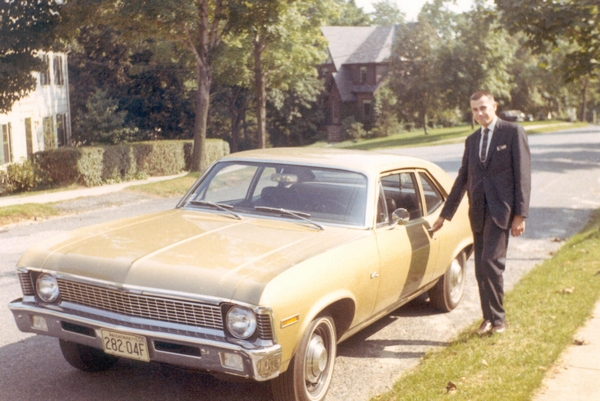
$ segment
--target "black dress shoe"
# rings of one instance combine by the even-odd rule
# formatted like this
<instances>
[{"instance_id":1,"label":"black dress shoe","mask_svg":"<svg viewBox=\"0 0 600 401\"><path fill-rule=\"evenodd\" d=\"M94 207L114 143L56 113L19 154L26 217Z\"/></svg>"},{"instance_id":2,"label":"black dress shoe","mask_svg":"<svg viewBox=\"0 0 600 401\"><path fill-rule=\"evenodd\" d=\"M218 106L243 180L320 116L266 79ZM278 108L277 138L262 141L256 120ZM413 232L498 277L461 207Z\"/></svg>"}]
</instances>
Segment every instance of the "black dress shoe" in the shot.
<instances>
[{"instance_id":1,"label":"black dress shoe","mask_svg":"<svg viewBox=\"0 0 600 401\"><path fill-rule=\"evenodd\" d=\"M484 320L480 326L477 330L477 334L480 335L480 336L491 332L493 328L491 322L488 320Z\"/></svg>"},{"instance_id":2,"label":"black dress shoe","mask_svg":"<svg viewBox=\"0 0 600 401\"><path fill-rule=\"evenodd\" d=\"M493 327L491 330L492 333L504 333L506 330L508 326L509 325L505 322L501 323L501 324L494 326Z\"/></svg>"}]
</instances>

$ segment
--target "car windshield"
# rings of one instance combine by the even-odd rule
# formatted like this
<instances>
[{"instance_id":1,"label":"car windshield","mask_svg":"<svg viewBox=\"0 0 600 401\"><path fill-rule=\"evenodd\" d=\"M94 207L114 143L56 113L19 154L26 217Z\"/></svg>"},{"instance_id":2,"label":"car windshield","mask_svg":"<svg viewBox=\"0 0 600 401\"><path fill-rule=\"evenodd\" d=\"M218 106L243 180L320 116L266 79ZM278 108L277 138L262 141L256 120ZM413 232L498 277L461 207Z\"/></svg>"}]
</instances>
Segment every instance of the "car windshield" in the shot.
<instances>
[{"instance_id":1,"label":"car windshield","mask_svg":"<svg viewBox=\"0 0 600 401\"><path fill-rule=\"evenodd\" d=\"M367 194L367 178L361 174L349 171L309 166L268 163L233 162L220 162L215 165L192 194L185 199L185 206L197 208L209 203L228 206L237 213L246 213L264 216L273 216L273 209L282 209L287 212L299 212L313 221L328 223L364 226Z\"/></svg>"}]
</instances>

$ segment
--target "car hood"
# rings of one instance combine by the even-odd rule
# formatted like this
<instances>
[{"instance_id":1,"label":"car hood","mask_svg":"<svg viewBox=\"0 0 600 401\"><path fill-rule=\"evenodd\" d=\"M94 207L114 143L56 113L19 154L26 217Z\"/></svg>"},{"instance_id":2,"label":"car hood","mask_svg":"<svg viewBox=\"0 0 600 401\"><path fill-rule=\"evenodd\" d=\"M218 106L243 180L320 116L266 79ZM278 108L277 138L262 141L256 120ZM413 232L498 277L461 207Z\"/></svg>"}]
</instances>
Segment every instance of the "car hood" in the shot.
<instances>
[{"instance_id":1,"label":"car hood","mask_svg":"<svg viewBox=\"0 0 600 401\"><path fill-rule=\"evenodd\" d=\"M46 271L53 271L128 286L154 289L250 302L256 302L265 285L273 278L287 269L317 254L366 235L365 230L336 227L328 227L322 231L301 221L245 217L242 221L223 214L178 209L170 211L98 225L74 231L28 250L20 260L19 266L42 268ZM236 294L236 290L244 280L242 295Z\"/></svg>"}]
</instances>

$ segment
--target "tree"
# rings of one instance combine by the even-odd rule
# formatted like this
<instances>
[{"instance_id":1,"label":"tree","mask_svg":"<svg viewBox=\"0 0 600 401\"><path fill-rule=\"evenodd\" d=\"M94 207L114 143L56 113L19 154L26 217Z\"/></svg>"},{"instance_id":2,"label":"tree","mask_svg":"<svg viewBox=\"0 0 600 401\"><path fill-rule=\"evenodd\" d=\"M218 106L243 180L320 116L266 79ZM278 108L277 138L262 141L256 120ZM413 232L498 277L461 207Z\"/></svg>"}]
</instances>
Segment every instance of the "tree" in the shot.
<instances>
[{"instance_id":1,"label":"tree","mask_svg":"<svg viewBox=\"0 0 600 401\"><path fill-rule=\"evenodd\" d=\"M36 80L31 72L42 71L48 67L37 56L37 52L50 50L56 39L55 27L60 23L60 1L50 0L0 0L0 53L0 114L9 112L15 102L28 95L36 86Z\"/></svg>"},{"instance_id":2,"label":"tree","mask_svg":"<svg viewBox=\"0 0 600 401\"><path fill-rule=\"evenodd\" d=\"M308 0L290 2L283 0L264 0L240 3L235 13L245 17L237 21L236 33L246 34L251 43L252 53L251 66L257 121L258 148L264 148L267 144L267 94L274 91L293 92L297 95L305 94L314 101L317 97L309 91L294 89L293 85L308 87L307 82L313 82L317 72L315 66L322 62L325 45L320 29L329 13L330 1Z\"/></svg>"},{"instance_id":3,"label":"tree","mask_svg":"<svg viewBox=\"0 0 600 401\"><path fill-rule=\"evenodd\" d=\"M373 25L385 26L401 24L405 22L405 14L401 12L398 7L398 3L394 1L390 0L381 0L373 3L374 12L371 15L371 21Z\"/></svg>"},{"instance_id":4,"label":"tree","mask_svg":"<svg viewBox=\"0 0 600 401\"><path fill-rule=\"evenodd\" d=\"M496 0L497 7L504 15L503 19L509 30L524 32L528 39L527 44L537 53L547 53L549 49L555 51L558 47L560 39L564 39L572 46L570 51L566 56L568 62L563 64L562 73L565 82L582 82L582 119L585 119L589 86L589 82L600 76L600 8L597 0L525 0L518 2L507 0Z\"/></svg>"},{"instance_id":5,"label":"tree","mask_svg":"<svg viewBox=\"0 0 600 401\"><path fill-rule=\"evenodd\" d=\"M444 102L447 89L444 85L448 73L443 64L443 56L447 50L451 36L451 25L447 22L452 19L443 9L444 0L436 0L431 4L426 4L423 8L416 23L400 25L392 55L390 77L390 85L398 97L398 105L400 115L404 121L417 121L427 136L429 119L438 117L446 108Z\"/></svg>"},{"instance_id":6,"label":"tree","mask_svg":"<svg viewBox=\"0 0 600 401\"><path fill-rule=\"evenodd\" d=\"M71 0L65 7L69 13L69 21L71 29L99 20L103 20L123 33L125 37L137 41L152 38L162 42L171 42L190 55L195 63L195 71L196 91L194 109L194 142L191 169L196 172L207 168L206 147L207 122L210 103L211 87L213 83L213 62L222 44L222 40L230 27L230 9L231 1L224 0L130 0L125 2L118 0Z\"/></svg>"},{"instance_id":7,"label":"tree","mask_svg":"<svg viewBox=\"0 0 600 401\"><path fill-rule=\"evenodd\" d=\"M135 135L136 129L129 128L125 126L126 111L117 111L118 107L118 100L109 97L105 91L97 90L88 98L84 112L76 122L73 128L73 140L80 143L81 145L106 144L113 145L130 140Z\"/></svg>"},{"instance_id":8,"label":"tree","mask_svg":"<svg viewBox=\"0 0 600 401\"><path fill-rule=\"evenodd\" d=\"M193 129L193 111L190 91L185 84L188 79L194 80L189 73L188 60L182 60L179 52L174 51L171 43L151 41L132 42L128 43L123 40L120 32L110 27L100 24L81 28L76 38L70 42L69 73L71 113L74 127L78 126L80 118L85 118L89 98L98 90L105 91L107 98L118 99L118 111L127 111L124 125L137 127L136 136L131 140L142 140L150 137L173 138L190 137ZM78 136L78 143L86 143L86 132L73 133Z\"/></svg>"},{"instance_id":9,"label":"tree","mask_svg":"<svg viewBox=\"0 0 600 401\"><path fill-rule=\"evenodd\" d=\"M337 6L330 11L334 11L329 18L327 24L333 26L367 26L371 24L369 15L363 11L363 9L357 6L355 0L333 0Z\"/></svg>"},{"instance_id":10,"label":"tree","mask_svg":"<svg viewBox=\"0 0 600 401\"><path fill-rule=\"evenodd\" d=\"M428 119L440 106L439 80L440 76L439 65L439 48L442 44L431 24L425 20L421 20L415 24L406 24L400 26L394 47L391 65L390 86L398 96L400 113L405 121L412 121L417 120L423 128L425 135L428 135Z\"/></svg>"},{"instance_id":11,"label":"tree","mask_svg":"<svg viewBox=\"0 0 600 401\"><path fill-rule=\"evenodd\" d=\"M446 108L450 109L457 108L466 115L470 115L468 100L471 94L483 88L493 93L497 100L508 102L511 98L511 91L515 84L508 71L513 59L515 49L511 47L508 34L498 22L498 16L485 7L483 2L476 2L476 8L466 13L456 15L449 20L452 30L446 34L450 39L445 40L447 44L441 51L441 69L440 94L444 99ZM443 26L446 24L436 24L436 26Z\"/></svg>"}]
</instances>

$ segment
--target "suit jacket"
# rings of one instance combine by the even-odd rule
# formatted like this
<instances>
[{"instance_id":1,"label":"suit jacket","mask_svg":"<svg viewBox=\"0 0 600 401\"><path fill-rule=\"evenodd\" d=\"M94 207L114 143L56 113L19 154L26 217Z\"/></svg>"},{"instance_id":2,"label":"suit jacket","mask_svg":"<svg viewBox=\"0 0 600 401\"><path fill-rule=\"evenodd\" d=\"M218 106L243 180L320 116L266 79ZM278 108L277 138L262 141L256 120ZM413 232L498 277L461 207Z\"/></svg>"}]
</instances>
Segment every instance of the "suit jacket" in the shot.
<instances>
[{"instance_id":1,"label":"suit jacket","mask_svg":"<svg viewBox=\"0 0 600 401\"><path fill-rule=\"evenodd\" d=\"M451 220L466 191L469 199L469 214L472 230L477 233L483 231L484 213L486 203L496 225L503 229L507 229L511 226L513 215L519 215L525 217L528 215L531 187L531 160L527 137L523 128L519 125L498 119L492 136L487 158L485 163L480 161L479 150L479 145L481 137L481 128L470 135L466 140L462 164L454 184L441 213L442 218Z\"/></svg>"}]
</instances>

